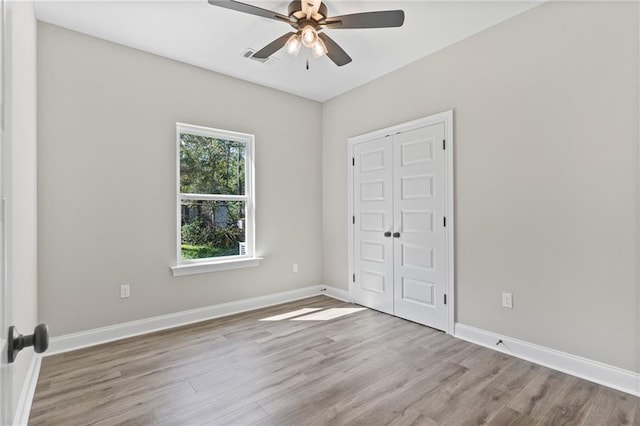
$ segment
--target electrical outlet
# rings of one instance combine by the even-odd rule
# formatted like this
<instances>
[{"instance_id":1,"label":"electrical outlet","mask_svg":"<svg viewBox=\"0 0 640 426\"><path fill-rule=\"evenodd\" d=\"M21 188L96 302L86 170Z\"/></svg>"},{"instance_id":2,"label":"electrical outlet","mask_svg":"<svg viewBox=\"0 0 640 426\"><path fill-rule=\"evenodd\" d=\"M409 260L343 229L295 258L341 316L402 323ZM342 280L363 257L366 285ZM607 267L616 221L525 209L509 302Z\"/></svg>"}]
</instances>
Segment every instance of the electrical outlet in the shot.
<instances>
[{"instance_id":1,"label":"electrical outlet","mask_svg":"<svg viewBox=\"0 0 640 426\"><path fill-rule=\"evenodd\" d=\"M293 263L293 272L296 273L298 272L298 263Z\"/></svg>"},{"instance_id":2,"label":"electrical outlet","mask_svg":"<svg viewBox=\"0 0 640 426\"><path fill-rule=\"evenodd\" d=\"M130 285L126 284L120 286L120 298L129 298L130 296Z\"/></svg>"},{"instance_id":3,"label":"electrical outlet","mask_svg":"<svg viewBox=\"0 0 640 426\"><path fill-rule=\"evenodd\" d=\"M510 293L502 293L502 305L503 307L512 309L513 307L513 295Z\"/></svg>"}]
</instances>

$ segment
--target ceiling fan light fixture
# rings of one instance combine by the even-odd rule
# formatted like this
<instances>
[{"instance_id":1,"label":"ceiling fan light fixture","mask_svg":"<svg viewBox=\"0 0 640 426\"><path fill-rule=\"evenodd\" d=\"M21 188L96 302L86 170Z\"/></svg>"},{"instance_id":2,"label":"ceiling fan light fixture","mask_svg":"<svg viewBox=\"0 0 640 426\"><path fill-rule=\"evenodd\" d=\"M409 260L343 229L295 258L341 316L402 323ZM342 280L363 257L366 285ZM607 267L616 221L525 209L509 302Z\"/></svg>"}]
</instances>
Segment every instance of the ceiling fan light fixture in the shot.
<instances>
[{"instance_id":1,"label":"ceiling fan light fixture","mask_svg":"<svg viewBox=\"0 0 640 426\"><path fill-rule=\"evenodd\" d=\"M307 47L311 48L314 44L315 42L318 38L316 30L310 25L307 25L302 28L301 33L302 43Z\"/></svg>"},{"instance_id":2,"label":"ceiling fan light fixture","mask_svg":"<svg viewBox=\"0 0 640 426\"><path fill-rule=\"evenodd\" d=\"M314 58L318 58L327 54L327 50L326 46L323 41L319 38L317 38L312 47L312 53L314 57Z\"/></svg>"},{"instance_id":3,"label":"ceiling fan light fixture","mask_svg":"<svg viewBox=\"0 0 640 426\"><path fill-rule=\"evenodd\" d=\"M295 34L290 37L286 43L286 52L295 57L297 57L297 56L300 51L302 43L301 42L301 37L299 34Z\"/></svg>"},{"instance_id":4,"label":"ceiling fan light fixture","mask_svg":"<svg viewBox=\"0 0 640 426\"><path fill-rule=\"evenodd\" d=\"M251 57L258 60L265 60L278 51L286 46L290 54L297 55L301 44L310 49L315 57L326 55L330 60L338 66L343 66L351 62L352 58L330 37L326 33L318 31L339 29L384 28L401 27L404 23L405 15L403 10L394 10L353 13L345 15L329 17L323 0L291 0L288 7L288 14L285 15L237 0L207 0L211 5L269 19L287 23L292 27L295 32L289 32L274 40L255 53Z\"/></svg>"}]
</instances>

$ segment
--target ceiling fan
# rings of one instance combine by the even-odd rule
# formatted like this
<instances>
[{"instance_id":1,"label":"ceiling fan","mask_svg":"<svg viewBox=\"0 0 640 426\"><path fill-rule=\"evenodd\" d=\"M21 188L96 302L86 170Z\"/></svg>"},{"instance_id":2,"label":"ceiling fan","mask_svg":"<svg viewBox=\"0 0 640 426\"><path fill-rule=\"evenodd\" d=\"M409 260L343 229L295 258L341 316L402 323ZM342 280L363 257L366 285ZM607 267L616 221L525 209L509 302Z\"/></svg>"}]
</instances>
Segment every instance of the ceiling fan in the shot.
<instances>
[{"instance_id":1,"label":"ceiling fan","mask_svg":"<svg viewBox=\"0 0 640 426\"><path fill-rule=\"evenodd\" d=\"M264 60L285 46L288 52L296 57L302 45L311 49L314 57L319 57L326 54L336 65L342 66L351 62L352 58L332 39L322 31L326 29L353 29L401 27L404 22L404 12L400 10L368 12L329 17L326 5L320 0L293 0L288 7L288 16L252 5L232 0L208 0L209 4L233 10L279 21L289 24L296 31L285 34L254 53L253 57Z\"/></svg>"}]
</instances>

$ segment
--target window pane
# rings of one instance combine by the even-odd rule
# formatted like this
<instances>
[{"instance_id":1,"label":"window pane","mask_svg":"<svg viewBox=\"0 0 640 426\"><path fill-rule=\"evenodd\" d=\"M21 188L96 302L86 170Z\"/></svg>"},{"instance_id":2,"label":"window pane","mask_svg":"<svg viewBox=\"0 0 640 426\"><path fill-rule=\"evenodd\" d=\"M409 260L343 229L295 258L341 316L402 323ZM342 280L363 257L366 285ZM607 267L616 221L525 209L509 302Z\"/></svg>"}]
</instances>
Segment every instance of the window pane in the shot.
<instances>
[{"instance_id":1,"label":"window pane","mask_svg":"<svg viewBox=\"0 0 640 426\"><path fill-rule=\"evenodd\" d=\"M199 259L244 254L246 237L245 201L219 201L181 200L181 256L183 260L190 259Z\"/></svg>"},{"instance_id":2,"label":"window pane","mask_svg":"<svg viewBox=\"0 0 640 426\"><path fill-rule=\"evenodd\" d=\"M180 133L180 193L245 195L245 162L246 148L245 143L203 136L199 136L186 133Z\"/></svg>"}]
</instances>

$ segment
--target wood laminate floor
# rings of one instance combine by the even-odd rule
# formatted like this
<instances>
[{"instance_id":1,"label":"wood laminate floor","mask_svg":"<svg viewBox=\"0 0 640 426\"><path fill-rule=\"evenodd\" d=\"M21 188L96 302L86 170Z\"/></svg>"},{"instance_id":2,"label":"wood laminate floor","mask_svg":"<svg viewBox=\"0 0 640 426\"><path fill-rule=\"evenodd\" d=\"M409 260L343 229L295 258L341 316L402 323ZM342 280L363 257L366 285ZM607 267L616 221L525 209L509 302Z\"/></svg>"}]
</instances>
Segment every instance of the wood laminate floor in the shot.
<instances>
[{"instance_id":1,"label":"wood laminate floor","mask_svg":"<svg viewBox=\"0 0 640 426\"><path fill-rule=\"evenodd\" d=\"M265 318L305 308L351 308L358 307L323 296L308 299L44 358L30 417L30 425L103 425L126 424L153 425L193 425L208 424L231 425L385 425L487 424L496 425L577 424L586 425L640 424L639 398L459 340L438 331L371 310L362 310L336 319L307 321L285 319L278 321L259 321Z\"/></svg>"}]
</instances>

